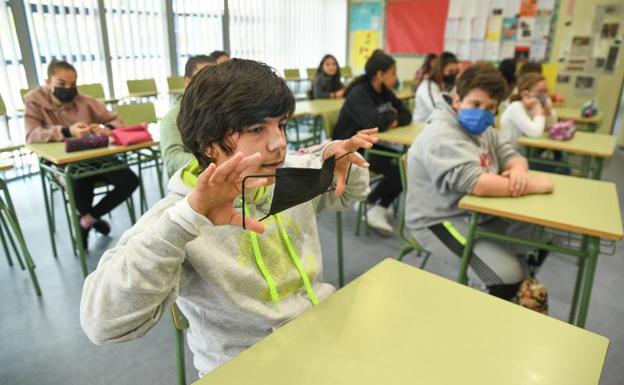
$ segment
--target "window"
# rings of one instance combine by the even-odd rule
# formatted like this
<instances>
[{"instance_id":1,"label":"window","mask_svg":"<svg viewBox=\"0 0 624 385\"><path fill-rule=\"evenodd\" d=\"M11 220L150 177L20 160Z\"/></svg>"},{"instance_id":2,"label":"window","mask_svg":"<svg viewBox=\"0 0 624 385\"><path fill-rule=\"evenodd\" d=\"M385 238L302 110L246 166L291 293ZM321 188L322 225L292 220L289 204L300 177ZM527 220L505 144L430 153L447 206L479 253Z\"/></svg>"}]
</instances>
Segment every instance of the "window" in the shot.
<instances>
[{"instance_id":1,"label":"window","mask_svg":"<svg viewBox=\"0 0 624 385\"><path fill-rule=\"evenodd\" d=\"M47 67L53 59L64 60L74 65L78 73L78 84L101 83L106 90L108 84L107 80L101 40L98 26L99 22L96 0L40 0L36 1L24 0L25 4L32 42L39 83L43 84L47 76Z\"/></svg>"},{"instance_id":2,"label":"window","mask_svg":"<svg viewBox=\"0 0 624 385\"><path fill-rule=\"evenodd\" d=\"M177 66L179 74L183 75L185 63L189 57L200 54L208 54L215 50L223 50L223 29L222 20L224 11L222 0L173 0L173 12L177 53Z\"/></svg>"},{"instance_id":3,"label":"window","mask_svg":"<svg viewBox=\"0 0 624 385\"><path fill-rule=\"evenodd\" d=\"M106 19L111 57L111 66L115 93L116 97L128 95L126 80L133 80L151 78L155 79L159 93L167 90L166 79L168 75L169 61L167 51L167 42L165 34L164 15L161 1L145 0L105 0Z\"/></svg>"},{"instance_id":4,"label":"window","mask_svg":"<svg viewBox=\"0 0 624 385\"><path fill-rule=\"evenodd\" d=\"M347 0L321 0L311 1L289 0L268 0L264 1L244 0L229 0L230 28L230 43L232 56L261 60L281 71L285 68L300 68L303 72L306 68L317 67L323 55L328 53L334 55L341 66L346 65L346 34ZM305 77L305 71L301 75Z\"/></svg>"}]
</instances>

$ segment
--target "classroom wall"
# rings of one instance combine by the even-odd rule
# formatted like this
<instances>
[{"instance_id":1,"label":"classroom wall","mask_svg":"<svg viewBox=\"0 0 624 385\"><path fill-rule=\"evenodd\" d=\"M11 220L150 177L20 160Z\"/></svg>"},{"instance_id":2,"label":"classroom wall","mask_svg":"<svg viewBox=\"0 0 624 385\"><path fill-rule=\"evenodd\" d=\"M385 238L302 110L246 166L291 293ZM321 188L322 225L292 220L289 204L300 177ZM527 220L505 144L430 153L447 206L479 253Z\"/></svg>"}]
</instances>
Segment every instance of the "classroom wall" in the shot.
<instances>
[{"instance_id":1,"label":"classroom wall","mask_svg":"<svg viewBox=\"0 0 624 385\"><path fill-rule=\"evenodd\" d=\"M560 0L559 15L554 33L553 44L550 63L557 64L561 47L569 43L572 36L583 35L591 35L591 29L596 5L611 4L624 4L623 0L596 0L590 1ZM597 76L596 98L602 111L606 116L598 132L607 133L612 132L619 97L624 76L624 45L621 44L619 56L615 69L612 74L607 74L601 71ZM398 77L400 80L411 79L422 62L424 56L396 56ZM562 85L558 85L556 90L565 97L567 106L576 107L589 100L592 96L576 96L574 90L574 83ZM353 39L349 39L349 63L358 74L362 70L355 67L352 59ZM380 45L383 49L385 37L382 31L380 35ZM624 146L624 130L621 129L620 144ZM382 23L381 30L385 31L385 15L382 15ZM349 0L349 4L361 2L364 0ZM572 5L572 17L568 16L568 9ZM624 23L620 21L620 29L624 28Z\"/></svg>"}]
</instances>

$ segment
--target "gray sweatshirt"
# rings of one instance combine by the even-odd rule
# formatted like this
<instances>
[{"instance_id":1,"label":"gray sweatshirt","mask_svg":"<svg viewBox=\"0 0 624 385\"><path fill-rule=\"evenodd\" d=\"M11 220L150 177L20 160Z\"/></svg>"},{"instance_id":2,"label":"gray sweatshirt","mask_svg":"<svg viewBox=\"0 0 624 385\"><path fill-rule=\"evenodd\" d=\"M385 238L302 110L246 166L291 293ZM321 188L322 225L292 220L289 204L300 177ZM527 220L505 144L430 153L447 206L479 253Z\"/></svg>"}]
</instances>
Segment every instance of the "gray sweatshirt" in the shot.
<instances>
[{"instance_id":1,"label":"gray sweatshirt","mask_svg":"<svg viewBox=\"0 0 624 385\"><path fill-rule=\"evenodd\" d=\"M191 324L186 337L194 356L194 364L202 376L237 355L281 325L302 313L311 306L301 278L281 240L275 221L272 217L264 221L267 230L259 238L261 253L278 291L280 300L277 306L271 302L267 284L256 265L249 234L241 228L232 226L216 226L189 206L186 196L192 189L184 184L179 169L169 181L170 194L155 205L130 229L124 233L117 245L104 253L96 270L86 278L83 289L80 312L81 327L91 341L97 344L126 341L141 337L168 312L174 300ZM368 170L353 165L345 192L339 199L331 192L282 212L285 227L320 302L334 292L334 288L322 280L322 258L315 213L325 208L342 209L367 198L369 178ZM321 168L322 162L319 154L286 156L286 166L293 167ZM267 203L250 204L249 208L253 217L261 217L270 208ZM267 194L273 194L272 186L267 189Z\"/></svg>"},{"instance_id":2,"label":"gray sweatshirt","mask_svg":"<svg viewBox=\"0 0 624 385\"><path fill-rule=\"evenodd\" d=\"M498 130L490 127L480 135L469 135L459 124L457 114L447 103L442 103L434 110L420 134L409 148L407 172L408 182L406 205L406 225L410 231L415 232L450 219L462 216L465 212L457 207L459 200L465 195L471 193L481 173L500 173L508 160L515 156L520 156L509 143L500 139Z\"/></svg>"}]
</instances>

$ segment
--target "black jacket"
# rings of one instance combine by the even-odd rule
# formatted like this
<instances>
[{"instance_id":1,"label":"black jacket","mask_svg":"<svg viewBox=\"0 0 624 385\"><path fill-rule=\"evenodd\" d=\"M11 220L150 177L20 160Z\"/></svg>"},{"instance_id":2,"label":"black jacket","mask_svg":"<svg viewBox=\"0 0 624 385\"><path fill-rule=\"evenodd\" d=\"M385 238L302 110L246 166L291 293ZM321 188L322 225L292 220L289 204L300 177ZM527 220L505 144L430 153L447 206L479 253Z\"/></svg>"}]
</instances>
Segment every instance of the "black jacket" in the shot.
<instances>
[{"instance_id":1,"label":"black jacket","mask_svg":"<svg viewBox=\"0 0 624 385\"><path fill-rule=\"evenodd\" d=\"M344 87L339 78L331 76L326 75L322 72L318 72L315 77L314 82L312 87L313 99L326 99L330 98L330 94L339 90Z\"/></svg>"},{"instance_id":2,"label":"black jacket","mask_svg":"<svg viewBox=\"0 0 624 385\"><path fill-rule=\"evenodd\" d=\"M412 115L405 107L401 101L397 99L393 92L387 89L383 85L380 93L376 92L368 81L366 81L354 86L348 93L340 111L339 118L333 133L333 139L347 139L356 134L357 130L378 127L379 131L383 131L390 127L393 121L397 120L399 126L405 125L410 123L412 119ZM395 113L390 107L397 111Z\"/></svg>"}]
</instances>

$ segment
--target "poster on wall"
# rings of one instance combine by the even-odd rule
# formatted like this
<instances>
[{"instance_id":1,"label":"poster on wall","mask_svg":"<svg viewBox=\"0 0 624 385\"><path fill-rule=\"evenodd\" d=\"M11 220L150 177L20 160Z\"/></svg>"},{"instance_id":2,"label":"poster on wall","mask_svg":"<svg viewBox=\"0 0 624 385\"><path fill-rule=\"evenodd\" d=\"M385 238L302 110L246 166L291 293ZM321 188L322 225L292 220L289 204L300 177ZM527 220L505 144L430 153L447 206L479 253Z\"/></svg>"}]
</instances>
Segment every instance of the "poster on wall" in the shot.
<instances>
[{"instance_id":1,"label":"poster on wall","mask_svg":"<svg viewBox=\"0 0 624 385\"><path fill-rule=\"evenodd\" d=\"M350 28L352 31L363 30L373 30L381 28L381 22L382 4L379 2L361 2L359 3L352 3L350 13Z\"/></svg>"},{"instance_id":2,"label":"poster on wall","mask_svg":"<svg viewBox=\"0 0 624 385\"><path fill-rule=\"evenodd\" d=\"M605 63L605 67L604 68L606 72L613 72L617 62L619 54L619 47L617 46L612 46L609 50Z\"/></svg>"},{"instance_id":3,"label":"poster on wall","mask_svg":"<svg viewBox=\"0 0 624 385\"><path fill-rule=\"evenodd\" d=\"M560 84L569 84L571 81L571 77L573 77L569 74L558 74L557 77L557 83Z\"/></svg>"},{"instance_id":4,"label":"poster on wall","mask_svg":"<svg viewBox=\"0 0 624 385\"><path fill-rule=\"evenodd\" d=\"M537 9L537 0L522 0L520 6L520 13L519 13L521 17L532 17L536 15Z\"/></svg>"},{"instance_id":5,"label":"poster on wall","mask_svg":"<svg viewBox=\"0 0 624 385\"><path fill-rule=\"evenodd\" d=\"M391 54L427 54L433 52L441 52L444 46L445 28L447 24L449 1L408 1L388 0L386 7L386 13L385 50ZM467 34L469 39L471 33L470 22L467 26ZM463 29L460 22L460 34Z\"/></svg>"},{"instance_id":6,"label":"poster on wall","mask_svg":"<svg viewBox=\"0 0 624 385\"><path fill-rule=\"evenodd\" d=\"M580 75L576 77L575 84L575 95L579 96L594 95L595 93L595 78L592 76L586 76Z\"/></svg>"},{"instance_id":7,"label":"poster on wall","mask_svg":"<svg viewBox=\"0 0 624 385\"><path fill-rule=\"evenodd\" d=\"M363 68L367 60L375 49L379 48L379 32L374 30L359 30L353 32L354 43L353 46L352 54L354 66L358 68Z\"/></svg>"},{"instance_id":8,"label":"poster on wall","mask_svg":"<svg viewBox=\"0 0 624 385\"><path fill-rule=\"evenodd\" d=\"M517 36L517 40L524 41L532 40L534 37L533 31L535 27L535 17L520 17L518 20Z\"/></svg>"},{"instance_id":9,"label":"poster on wall","mask_svg":"<svg viewBox=\"0 0 624 385\"><path fill-rule=\"evenodd\" d=\"M516 40L517 29L518 25L518 18L504 18L502 22L502 41L511 41Z\"/></svg>"},{"instance_id":10,"label":"poster on wall","mask_svg":"<svg viewBox=\"0 0 624 385\"><path fill-rule=\"evenodd\" d=\"M587 36L573 36L572 40L570 52L570 57L586 57L590 56L591 48L591 37Z\"/></svg>"}]
</instances>

